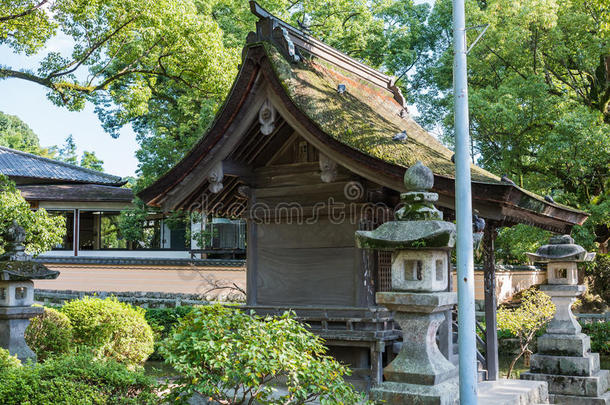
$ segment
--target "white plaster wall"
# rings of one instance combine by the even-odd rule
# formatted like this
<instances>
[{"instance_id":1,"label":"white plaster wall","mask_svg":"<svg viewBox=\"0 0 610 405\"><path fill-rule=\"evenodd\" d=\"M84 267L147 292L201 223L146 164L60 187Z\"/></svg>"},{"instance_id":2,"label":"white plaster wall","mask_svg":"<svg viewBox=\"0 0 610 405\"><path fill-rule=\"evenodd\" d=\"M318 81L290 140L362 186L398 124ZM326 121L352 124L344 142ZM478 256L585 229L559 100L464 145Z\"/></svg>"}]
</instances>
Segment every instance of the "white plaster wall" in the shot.
<instances>
[{"instance_id":1,"label":"white plaster wall","mask_svg":"<svg viewBox=\"0 0 610 405\"><path fill-rule=\"evenodd\" d=\"M78 257L93 257L116 258L143 258L150 259L154 258L177 259L189 259L191 254L187 251L139 250L87 250L78 252ZM50 257L74 257L73 251L61 251L58 250L54 251L46 252L40 255L39 258Z\"/></svg>"}]
</instances>

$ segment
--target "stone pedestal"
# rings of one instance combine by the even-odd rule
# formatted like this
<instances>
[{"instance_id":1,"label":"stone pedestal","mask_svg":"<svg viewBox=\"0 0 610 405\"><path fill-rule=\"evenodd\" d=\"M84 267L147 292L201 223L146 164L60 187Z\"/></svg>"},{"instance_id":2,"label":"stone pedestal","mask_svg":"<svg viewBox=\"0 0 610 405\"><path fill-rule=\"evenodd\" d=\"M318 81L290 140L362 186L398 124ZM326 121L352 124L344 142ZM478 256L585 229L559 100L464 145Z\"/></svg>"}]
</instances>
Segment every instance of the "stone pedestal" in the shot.
<instances>
[{"instance_id":1,"label":"stone pedestal","mask_svg":"<svg viewBox=\"0 0 610 405\"><path fill-rule=\"evenodd\" d=\"M570 308L572 304L586 289L584 285L568 285L552 284L541 286L541 290L552 298L553 302L556 306L556 312L554 317L547 327L547 333L538 339L538 352L532 356L530 364L530 371L521 374L521 379L544 381L548 383L550 398L553 403L562 404L581 404L585 405L610 404L610 393L607 393L609 375L607 370L600 370L599 354L591 352L590 337L585 334L581 333L581 328L572 313Z\"/></svg>"},{"instance_id":2,"label":"stone pedestal","mask_svg":"<svg viewBox=\"0 0 610 405\"><path fill-rule=\"evenodd\" d=\"M395 311L395 319L399 324L403 332L403 345L399 354L384 370L385 382L371 390L371 399L389 404L429 404L446 405L458 403L458 369L441 354L436 342L436 333L444 318L443 312L451 308L457 301L457 293L445 292L419 293L413 292L386 292L376 294L377 303Z\"/></svg>"},{"instance_id":3,"label":"stone pedestal","mask_svg":"<svg viewBox=\"0 0 610 405\"><path fill-rule=\"evenodd\" d=\"M0 307L0 346L8 350L12 355L16 355L18 359L24 362L30 360L36 362L36 355L27 345L24 338L24 334L31 318L40 314L44 311L42 307L36 307L27 306L23 307Z\"/></svg>"}]
</instances>

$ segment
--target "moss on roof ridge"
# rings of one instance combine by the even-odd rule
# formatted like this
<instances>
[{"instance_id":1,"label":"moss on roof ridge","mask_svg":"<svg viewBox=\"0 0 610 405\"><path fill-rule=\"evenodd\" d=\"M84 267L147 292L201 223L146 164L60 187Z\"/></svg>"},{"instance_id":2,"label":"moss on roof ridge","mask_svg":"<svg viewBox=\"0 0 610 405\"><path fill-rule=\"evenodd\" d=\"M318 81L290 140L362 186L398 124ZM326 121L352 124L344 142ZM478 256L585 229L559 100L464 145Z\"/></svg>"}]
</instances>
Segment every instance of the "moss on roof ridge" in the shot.
<instances>
[{"instance_id":1,"label":"moss on roof ridge","mask_svg":"<svg viewBox=\"0 0 610 405\"><path fill-rule=\"evenodd\" d=\"M398 114L401 108L382 88L374 89L362 80L325 61L307 55L301 63L291 65L272 44L263 43L272 65L283 86L294 103L324 131L340 142L373 157L404 167L409 167L419 159L437 174L453 178L455 168L450 159L452 152L422 128L411 118L401 118ZM477 166L472 165L472 180L481 182L500 183L499 177ZM391 139L397 133L404 130L408 135L406 142L397 142ZM346 92L342 94L337 93L337 84L346 79Z\"/></svg>"}]
</instances>

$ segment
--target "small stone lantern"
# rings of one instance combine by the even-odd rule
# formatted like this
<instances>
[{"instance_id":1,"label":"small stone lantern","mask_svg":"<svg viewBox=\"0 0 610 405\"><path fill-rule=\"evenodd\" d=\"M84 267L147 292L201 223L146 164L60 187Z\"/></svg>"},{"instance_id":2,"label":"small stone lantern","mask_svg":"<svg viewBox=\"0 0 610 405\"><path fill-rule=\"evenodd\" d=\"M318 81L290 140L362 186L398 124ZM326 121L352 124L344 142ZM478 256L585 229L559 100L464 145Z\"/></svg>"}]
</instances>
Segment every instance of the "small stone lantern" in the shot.
<instances>
[{"instance_id":1,"label":"small stone lantern","mask_svg":"<svg viewBox=\"0 0 610 405\"><path fill-rule=\"evenodd\" d=\"M5 254L0 259L0 346L8 350L12 355L16 355L21 361L31 360L36 362L36 356L27 345L24 339L24 334L31 318L42 313L44 308L38 307L32 307L34 300L34 290L33 279L56 279L60 272L50 270L42 264L31 261L24 251L25 234L23 229L14 222L4 236L7 245Z\"/></svg>"},{"instance_id":2,"label":"small stone lantern","mask_svg":"<svg viewBox=\"0 0 610 405\"><path fill-rule=\"evenodd\" d=\"M455 244L455 224L442 220L442 213L434 207L433 203L438 200L438 195L429 191L432 187L434 179L432 170L418 162L406 171L404 181L407 192L400 195L404 206L397 212L395 221L386 222L373 231L356 231L356 245L361 248L385 250L392 250L392 266L391 271L393 292L377 292L376 302L395 312L395 319L402 328L403 344L400 353L384 370L385 382L371 390L371 399L391 404L434 404L445 405L458 403L458 389L457 368L442 355L436 343L436 332L445 319L444 312L457 303L457 293L447 292L449 271L448 253Z\"/></svg>"},{"instance_id":3,"label":"small stone lantern","mask_svg":"<svg viewBox=\"0 0 610 405\"><path fill-rule=\"evenodd\" d=\"M587 288L583 285L578 285L578 263L592 260L596 254L587 252L581 246L574 244L574 240L569 235L553 236L548 244L543 246L534 253L527 254L531 261L546 264L548 281L539 289L550 296L556 307L554 318L550 322L544 335L538 338L537 351L531 358L530 371L521 374L521 379L547 381L551 403L592 405L596 404L610 404L610 395L607 391L609 374L608 370L600 370L599 353L591 353L590 337L581 332L581 327L572 314L571 307L577 297L583 294Z\"/></svg>"}]
</instances>

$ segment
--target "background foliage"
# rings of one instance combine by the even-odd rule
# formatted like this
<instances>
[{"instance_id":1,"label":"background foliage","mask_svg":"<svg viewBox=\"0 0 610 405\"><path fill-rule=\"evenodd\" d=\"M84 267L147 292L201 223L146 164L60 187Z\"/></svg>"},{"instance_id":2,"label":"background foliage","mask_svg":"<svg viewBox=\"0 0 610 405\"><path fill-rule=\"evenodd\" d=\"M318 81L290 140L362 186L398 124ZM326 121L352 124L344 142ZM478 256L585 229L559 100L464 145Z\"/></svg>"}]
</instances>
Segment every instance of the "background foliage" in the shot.
<instances>
[{"instance_id":1,"label":"background foliage","mask_svg":"<svg viewBox=\"0 0 610 405\"><path fill-rule=\"evenodd\" d=\"M548 322L553 318L556 309L549 296L536 289L531 289L523 291L521 302L517 308L510 309L504 307L500 307L497 312L497 325L498 329L507 331L519 339L520 350L518 354L511 363L507 372L507 378L510 378L514 366L519 358L528 352L530 344L538 331L545 327Z\"/></svg>"},{"instance_id":2,"label":"background foliage","mask_svg":"<svg viewBox=\"0 0 610 405\"><path fill-rule=\"evenodd\" d=\"M509 2L498 0L481 1L466 1L469 26L489 24L488 31L468 56L472 147L477 164L497 174L507 174L519 185L542 195L550 195L555 201L591 212L592 216L585 226L575 231L576 241L589 249L595 249L596 231L606 234L609 225L610 147L610 62L609 18L607 6L586 0L524 0ZM430 129L438 128L450 145L453 141L451 23L451 0L437 0L428 19L427 49L430 57L418 65L413 80L418 91L414 93L418 108L422 113L420 121ZM498 246L508 252L511 248L507 242L516 240L525 234L522 229L516 229L498 240ZM469 33L470 42L479 33L472 29Z\"/></svg>"},{"instance_id":3,"label":"background foliage","mask_svg":"<svg viewBox=\"0 0 610 405\"><path fill-rule=\"evenodd\" d=\"M6 241L4 237L9 228L16 222L20 226L24 228L26 234L25 245L27 253L35 255L51 249L58 244L62 242L65 234L65 221L63 217L55 216L49 216L47 212L43 209L32 211L28 202L24 199L16 188L14 183L5 176L0 173L0 252L4 252Z\"/></svg>"}]
</instances>

